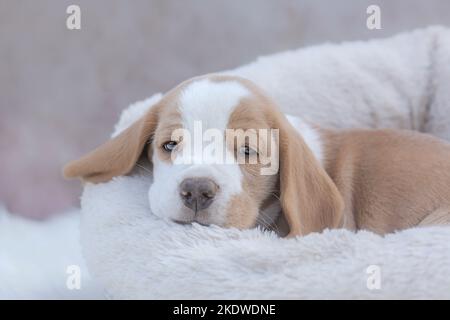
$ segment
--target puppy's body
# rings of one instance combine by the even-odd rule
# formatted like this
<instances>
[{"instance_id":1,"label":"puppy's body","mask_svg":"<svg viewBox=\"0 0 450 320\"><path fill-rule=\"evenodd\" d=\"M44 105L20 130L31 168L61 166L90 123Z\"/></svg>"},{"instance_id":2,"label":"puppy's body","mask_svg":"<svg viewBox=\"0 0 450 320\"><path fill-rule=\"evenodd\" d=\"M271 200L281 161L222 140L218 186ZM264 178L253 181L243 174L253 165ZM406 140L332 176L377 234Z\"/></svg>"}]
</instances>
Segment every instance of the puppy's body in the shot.
<instances>
[{"instance_id":1,"label":"puppy's body","mask_svg":"<svg viewBox=\"0 0 450 320\"><path fill-rule=\"evenodd\" d=\"M450 219L450 145L432 137L413 132L386 130L350 130L338 131L316 128L296 118L284 116L275 103L250 81L237 77L208 75L186 81L172 90L142 118L122 133L79 160L68 165L65 170L66 177L79 177L92 182L102 182L130 172L142 154L146 154L153 166L154 182L149 191L150 207L155 215L180 222L197 222L205 224L216 224L227 227L249 228L258 224L269 226L282 213L278 229L281 234L303 235L329 228L369 229L380 234L419 225L448 223ZM189 147L189 132L194 132L199 120L203 128L214 129L214 140L220 142L220 152L223 148L231 163L215 163L216 152L207 148L206 154L199 148L185 154ZM276 159L280 168L271 175L264 175L266 161ZM279 130L279 140L275 140L273 135L264 137L259 130ZM275 145L279 151L274 159L272 150L261 148L260 141L266 146ZM258 161L241 163L236 161L242 157ZM235 136L228 140L228 130L234 130ZM283 218L287 225L286 233L282 231ZM246 131L254 140L244 140ZM173 135L181 129L182 134Z\"/></svg>"},{"instance_id":2,"label":"puppy's body","mask_svg":"<svg viewBox=\"0 0 450 320\"><path fill-rule=\"evenodd\" d=\"M336 186L343 199L344 204L342 216L338 223L338 227L356 231L363 229L383 234L416 226L450 224L450 144L429 135L412 131L384 129L379 130L361 129L340 130L324 129L308 123L297 117L287 116L290 123L303 138ZM272 203L261 211L264 220L273 222L272 228L282 235L289 233L289 227L280 212L281 208Z\"/></svg>"},{"instance_id":3,"label":"puppy's body","mask_svg":"<svg viewBox=\"0 0 450 320\"><path fill-rule=\"evenodd\" d=\"M386 233L422 224L450 222L450 145L433 137L415 132L395 130L352 130L336 131L322 130L324 149L324 168L336 185L344 200L344 210L341 226L354 230L366 229L379 233ZM445 212L448 214L441 216L442 220L426 220L429 216L438 215Z\"/></svg>"}]
</instances>

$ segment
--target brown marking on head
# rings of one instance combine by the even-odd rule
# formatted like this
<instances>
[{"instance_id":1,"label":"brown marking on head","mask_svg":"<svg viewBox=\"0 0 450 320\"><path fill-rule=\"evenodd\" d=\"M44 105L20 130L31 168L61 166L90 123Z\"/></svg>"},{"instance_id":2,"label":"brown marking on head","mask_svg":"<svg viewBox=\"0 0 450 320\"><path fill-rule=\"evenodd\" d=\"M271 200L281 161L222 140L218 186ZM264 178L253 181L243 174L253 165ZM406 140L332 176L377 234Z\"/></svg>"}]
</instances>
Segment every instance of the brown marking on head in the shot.
<instances>
[{"instance_id":1,"label":"brown marking on head","mask_svg":"<svg viewBox=\"0 0 450 320\"><path fill-rule=\"evenodd\" d=\"M328 228L336 228L341 224L343 209L343 200L337 188L331 179L315 158L307 145L279 110L275 103L253 84L246 80L233 78L248 88L253 93L250 98L243 99L230 117L229 128L279 129L279 151L280 171L276 180L273 176L262 176L257 174L260 169L260 165L246 165L241 166L244 176L243 187L244 191L260 209L263 202L270 198L276 199L279 195L283 214L289 225L289 236L305 235L311 232L318 232ZM248 217L241 217L249 210L245 210L248 202L242 199L235 199L229 205L235 209L230 211L230 220L235 225L243 225L248 228L250 222L255 222L255 215Z\"/></svg>"}]
</instances>

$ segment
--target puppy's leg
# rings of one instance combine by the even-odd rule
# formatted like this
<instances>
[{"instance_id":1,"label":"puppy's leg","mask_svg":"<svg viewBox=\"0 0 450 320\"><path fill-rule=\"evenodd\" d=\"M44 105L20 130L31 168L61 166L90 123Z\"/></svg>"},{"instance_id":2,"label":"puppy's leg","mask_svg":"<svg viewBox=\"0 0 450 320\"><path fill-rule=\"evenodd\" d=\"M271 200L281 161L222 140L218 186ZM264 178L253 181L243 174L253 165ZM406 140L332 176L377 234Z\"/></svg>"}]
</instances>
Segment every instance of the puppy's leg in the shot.
<instances>
[{"instance_id":1,"label":"puppy's leg","mask_svg":"<svg viewBox=\"0 0 450 320\"><path fill-rule=\"evenodd\" d=\"M419 226L441 225L450 225L450 208L441 208L436 210L424 218L418 225Z\"/></svg>"}]
</instances>

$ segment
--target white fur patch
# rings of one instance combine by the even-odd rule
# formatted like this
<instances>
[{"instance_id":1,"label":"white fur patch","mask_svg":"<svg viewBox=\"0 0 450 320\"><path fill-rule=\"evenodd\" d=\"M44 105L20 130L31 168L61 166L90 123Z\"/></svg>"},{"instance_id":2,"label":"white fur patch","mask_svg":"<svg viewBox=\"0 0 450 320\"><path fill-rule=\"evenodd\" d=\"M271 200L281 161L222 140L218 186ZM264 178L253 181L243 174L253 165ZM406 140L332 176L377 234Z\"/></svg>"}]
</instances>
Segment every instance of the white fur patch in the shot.
<instances>
[{"instance_id":1,"label":"white fur patch","mask_svg":"<svg viewBox=\"0 0 450 320\"><path fill-rule=\"evenodd\" d=\"M318 161L322 164L323 158L323 149L321 139L319 133L309 124L301 119L301 118L286 114L286 116L291 125L292 125L303 138L308 147L309 147Z\"/></svg>"},{"instance_id":2,"label":"white fur patch","mask_svg":"<svg viewBox=\"0 0 450 320\"><path fill-rule=\"evenodd\" d=\"M184 128L189 130L193 130L194 121L202 121L203 129L214 128L224 130L227 128L228 121L231 114L239 103L240 100L250 94L249 90L238 82L234 81L213 82L208 79L203 79L192 83L185 88L181 94L179 100L179 110L182 116Z\"/></svg>"},{"instance_id":3,"label":"white fur patch","mask_svg":"<svg viewBox=\"0 0 450 320\"><path fill-rule=\"evenodd\" d=\"M193 152L186 155L182 152L172 158L173 164L168 164L158 159L156 152L153 157L154 181L149 191L149 198L152 212L161 217L183 221L194 213L185 208L180 198L178 189L181 182L186 178L201 177L206 177L211 179L219 185L219 191L212 205L207 209L209 216L207 222L222 225L226 222L227 207L232 196L242 192L242 175L239 166L236 162L228 163L213 163L214 154L203 153L203 149L197 150L194 146ZM236 81L214 82L204 79L192 83L183 90L179 98L179 110L182 117L183 128L189 131L194 140L201 139L193 144L203 144L202 135L207 129L217 129L224 140L229 118L241 99L251 93L242 85ZM195 134L195 128L201 122L200 138ZM234 159L233 154L227 156Z\"/></svg>"}]
</instances>

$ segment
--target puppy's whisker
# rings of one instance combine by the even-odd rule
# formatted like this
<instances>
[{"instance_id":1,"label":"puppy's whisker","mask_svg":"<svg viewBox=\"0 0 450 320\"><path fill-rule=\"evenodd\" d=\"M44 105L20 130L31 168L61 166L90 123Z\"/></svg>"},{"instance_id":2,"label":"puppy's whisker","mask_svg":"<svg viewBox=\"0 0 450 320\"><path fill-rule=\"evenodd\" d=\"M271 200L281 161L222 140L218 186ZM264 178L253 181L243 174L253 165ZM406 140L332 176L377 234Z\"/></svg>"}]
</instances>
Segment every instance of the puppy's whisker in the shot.
<instances>
[{"instance_id":1,"label":"puppy's whisker","mask_svg":"<svg viewBox=\"0 0 450 320\"><path fill-rule=\"evenodd\" d=\"M136 163L136 166L151 174L152 174L152 171L147 168L139 163Z\"/></svg>"},{"instance_id":2,"label":"puppy's whisker","mask_svg":"<svg viewBox=\"0 0 450 320\"><path fill-rule=\"evenodd\" d=\"M271 220L271 224L270 222L269 227L277 233L279 233L278 224L277 226L276 220L275 218L275 220ZM271 218L266 217L269 219Z\"/></svg>"},{"instance_id":3,"label":"puppy's whisker","mask_svg":"<svg viewBox=\"0 0 450 320\"><path fill-rule=\"evenodd\" d=\"M278 200L281 201L280 197L276 194L274 193L272 193L270 194Z\"/></svg>"},{"instance_id":4,"label":"puppy's whisker","mask_svg":"<svg viewBox=\"0 0 450 320\"><path fill-rule=\"evenodd\" d=\"M265 219L269 217L267 217L263 214L259 214L257 218L257 224L261 225L263 227L268 230L273 230L277 232L279 231L277 225L273 223L268 223L270 222Z\"/></svg>"}]
</instances>

